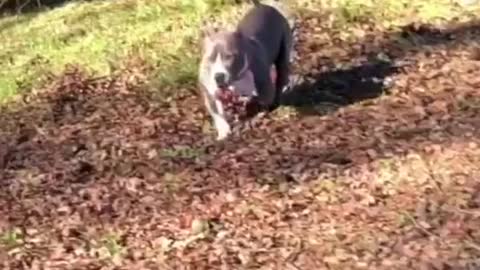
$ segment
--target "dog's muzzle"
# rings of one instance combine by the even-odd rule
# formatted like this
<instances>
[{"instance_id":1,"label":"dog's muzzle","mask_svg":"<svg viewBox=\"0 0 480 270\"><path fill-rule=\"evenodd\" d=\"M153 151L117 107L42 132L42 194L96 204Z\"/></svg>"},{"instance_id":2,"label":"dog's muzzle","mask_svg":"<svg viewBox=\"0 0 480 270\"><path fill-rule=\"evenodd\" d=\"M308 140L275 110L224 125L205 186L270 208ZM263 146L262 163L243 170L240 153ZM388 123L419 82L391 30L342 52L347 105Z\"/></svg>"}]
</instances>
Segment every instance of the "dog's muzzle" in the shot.
<instances>
[{"instance_id":1,"label":"dog's muzzle","mask_svg":"<svg viewBox=\"0 0 480 270\"><path fill-rule=\"evenodd\" d=\"M217 87L222 88L226 88L227 86L227 75L224 73L218 73L214 74L214 79L217 85Z\"/></svg>"}]
</instances>

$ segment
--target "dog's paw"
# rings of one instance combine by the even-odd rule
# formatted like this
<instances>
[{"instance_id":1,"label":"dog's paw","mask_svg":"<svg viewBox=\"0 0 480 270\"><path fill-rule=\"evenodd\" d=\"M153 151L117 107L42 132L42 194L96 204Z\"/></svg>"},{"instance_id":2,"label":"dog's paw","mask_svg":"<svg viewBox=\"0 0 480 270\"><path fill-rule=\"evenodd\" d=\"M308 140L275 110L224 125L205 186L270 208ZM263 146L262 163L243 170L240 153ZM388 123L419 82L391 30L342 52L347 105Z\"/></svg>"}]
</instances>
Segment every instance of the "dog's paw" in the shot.
<instances>
[{"instance_id":1,"label":"dog's paw","mask_svg":"<svg viewBox=\"0 0 480 270\"><path fill-rule=\"evenodd\" d=\"M218 134L216 138L217 141L224 141L228 136L228 134Z\"/></svg>"},{"instance_id":2,"label":"dog's paw","mask_svg":"<svg viewBox=\"0 0 480 270\"><path fill-rule=\"evenodd\" d=\"M222 140L226 138L231 132L231 127L229 123L227 121L224 116L218 115L214 115L214 124L217 131L217 140Z\"/></svg>"},{"instance_id":3,"label":"dog's paw","mask_svg":"<svg viewBox=\"0 0 480 270\"><path fill-rule=\"evenodd\" d=\"M220 128L218 131L216 139L218 141L222 141L226 139L230 134L232 131L230 127L228 125L228 129L227 127Z\"/></svg>"}]
</instances>

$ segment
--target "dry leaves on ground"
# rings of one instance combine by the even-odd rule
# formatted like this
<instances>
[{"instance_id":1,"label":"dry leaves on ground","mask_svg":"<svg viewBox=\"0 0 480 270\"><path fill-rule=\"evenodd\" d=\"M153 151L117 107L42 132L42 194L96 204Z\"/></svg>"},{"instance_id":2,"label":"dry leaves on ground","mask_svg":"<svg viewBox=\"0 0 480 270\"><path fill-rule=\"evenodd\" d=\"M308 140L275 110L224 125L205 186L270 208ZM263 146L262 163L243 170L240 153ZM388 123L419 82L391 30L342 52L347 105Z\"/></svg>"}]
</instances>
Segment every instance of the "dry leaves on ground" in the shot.
<instances>
[{"instance_id":1,"label":"dry leaves on ground","mask_svg":"<svg viewBox=\"0 0 480 270\"><path fill-rule=\"evenodd\" d=\"M64 74L55 78L26 104L13 109L4 109L1 115L0 152L1 185L0 194L0 261L3 269L478 269L480 265L480 171L480 127L479 60L470 54L479 48L472 27L456 40L449 39L441 32L427 35L425 47L404 45L412 41L400 34L382 33L366 26L359 40L349 41L321 26L318 18L304 18L299 46L300 61L296 71L318 80L300 92L304 102L292 114L282 115L282 110L256 120L254 128L246 130L223 143L215 143L200 97L193 95L191 89L179 89L168 99L160 100L141 85L142 68L133 68L107 78L95 78L77 68L71 68ZM425 37L418 27L404 30L419 37ZM352 104L378 92L383 92L379 97Z\"/></svg>"}]
</instances>

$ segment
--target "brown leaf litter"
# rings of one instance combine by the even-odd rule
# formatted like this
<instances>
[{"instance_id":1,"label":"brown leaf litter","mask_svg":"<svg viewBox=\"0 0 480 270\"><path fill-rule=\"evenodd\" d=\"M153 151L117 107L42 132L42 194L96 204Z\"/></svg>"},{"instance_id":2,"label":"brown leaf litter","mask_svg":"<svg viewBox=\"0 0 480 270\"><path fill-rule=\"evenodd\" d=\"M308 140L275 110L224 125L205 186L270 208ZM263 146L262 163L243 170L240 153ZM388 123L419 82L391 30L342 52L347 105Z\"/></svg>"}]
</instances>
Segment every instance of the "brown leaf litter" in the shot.
<instances>
[{"instance_id":1,"label":"brown leaf litter","mask_svg":"<svg viewBox=\"0 0 480 270\"><path fill-rule=\"evenodd\" d=\"M0 263L3 269L478 269L480 262L480 170L480 122L479 61L468 53L478 49L478 42L470 38L477 32L467 31L468 42L455 42L438 33L430 35L424 48L405 45L408 40L397 41L402 37L365 28L361 41L342 41L335 32L310 23L305 19L299 49L301 60L295 71L312 77L321 76L305 94L311 106L316 98L336 97L335 110L325 113L299 111L287 117L276 117L281 111L256 120L254 128L245 130L222 143L215 143L200 97L191 94L193 89L178 89L168 102L159 99L141 85L143 70L139 68L121 72L111 77L97 78L73 67L50 81L42 91L30 96L27 104L4 109L0 117L0 184ZM385 95L353 104L363 91L382 86L362 80L374 76L378 69L356 68L373 58L406 63L378 80L389 81ZM409 28L409 32L419 35L426 31L423 27Z\"/></svg>"}]
</instances>

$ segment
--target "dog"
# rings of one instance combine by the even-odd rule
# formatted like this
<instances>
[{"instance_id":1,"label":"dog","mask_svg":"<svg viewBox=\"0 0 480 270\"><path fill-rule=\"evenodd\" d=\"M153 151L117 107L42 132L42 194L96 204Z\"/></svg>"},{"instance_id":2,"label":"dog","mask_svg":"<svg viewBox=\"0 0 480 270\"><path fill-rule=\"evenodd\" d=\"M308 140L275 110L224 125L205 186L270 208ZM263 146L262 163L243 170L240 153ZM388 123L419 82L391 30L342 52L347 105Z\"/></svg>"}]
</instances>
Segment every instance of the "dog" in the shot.
<instances>
[{"instance_id":1,"label":"dog","mask_svg":"<svg viewBox=\"0 0 480 270\"><path fill-rule=\"evenodd\" d=\"M271 111L279 105L281 93L289 82L293 29L288 20L279 9L271 5L262 4L257 0L253 0L254 7L247 12L237 25L236 29L232 31L205 28L203 32L203 54L200 64L198 81L204 100L206 108L210 115L217 133L217 140L224 140L232 131L231 123L227 120L225 104L221 97L223 91L229 91L236 96L240 96L247 100L246 105L247 110L254 113L261 111ZM273 66L275 71L273 81L271 71Z\"/></svg>"}]
</instances>

